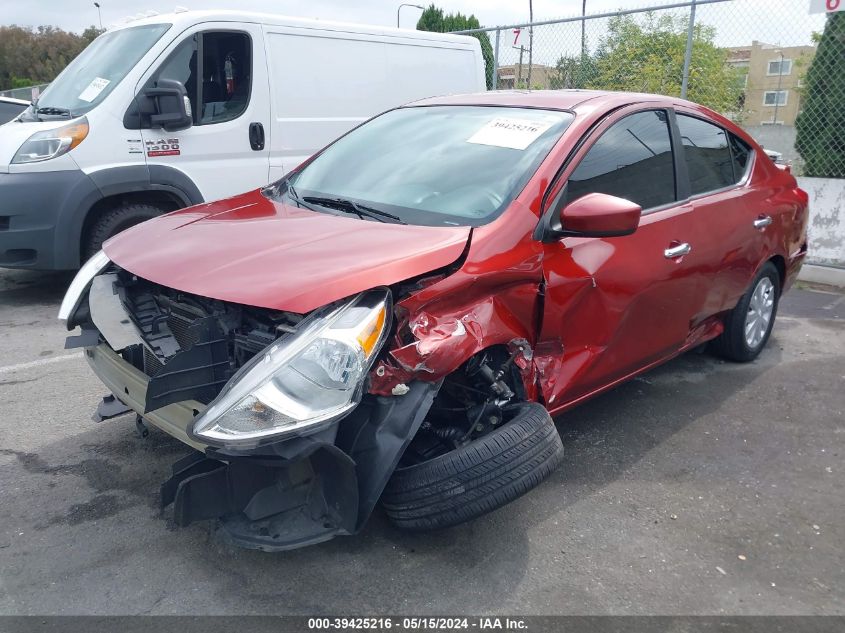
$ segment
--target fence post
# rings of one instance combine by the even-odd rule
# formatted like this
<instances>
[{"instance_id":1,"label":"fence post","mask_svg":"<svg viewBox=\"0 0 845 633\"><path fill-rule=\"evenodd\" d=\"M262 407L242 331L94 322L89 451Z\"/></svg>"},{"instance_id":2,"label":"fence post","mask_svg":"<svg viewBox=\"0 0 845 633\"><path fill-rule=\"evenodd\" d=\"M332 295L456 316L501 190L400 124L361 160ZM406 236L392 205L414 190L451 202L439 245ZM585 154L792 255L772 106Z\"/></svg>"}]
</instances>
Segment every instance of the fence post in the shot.
<instances>
[{"instance_id":1,"label":"fence post","mask_svg":"<svg viewBox=\"0 0 845 633\"><path fill-rule=\"evenodd\" d=\"M496 28L495 43L493 62L493 76L491 84L493 90L498 90L498 62L499 58L500 36L500 29Z\"/></svg>"},{"instance_id":2,"label":"fence post","mask_svg":"<svg viewBox=\"0 0 845 633\"><path fill-rule=\"evenodd\" d=\"M694 33L694 29L696 6L696 0L691 0L687 39L684 63L681 91L681 98L686 99L687 95L688 84Z\"/></svg>"}]
</instances>

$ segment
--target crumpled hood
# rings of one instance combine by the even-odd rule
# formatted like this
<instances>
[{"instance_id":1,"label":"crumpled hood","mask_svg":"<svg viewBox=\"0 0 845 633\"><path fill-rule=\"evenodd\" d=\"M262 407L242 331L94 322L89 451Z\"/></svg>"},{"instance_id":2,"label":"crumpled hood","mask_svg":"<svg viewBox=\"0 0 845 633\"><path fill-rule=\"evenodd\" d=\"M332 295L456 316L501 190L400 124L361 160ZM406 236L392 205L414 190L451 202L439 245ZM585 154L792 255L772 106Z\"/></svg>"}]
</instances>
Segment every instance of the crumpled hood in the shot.
<instances>
[{"instance_id":1,"label":"crumpled hood","mask_svg":"<svg viewBox=\"0 0 845 633\"><path fill-rule=\"evenodd\" d=\"M470 235L469 227L423 227L360 220L356 216L342 217L301 209L268 199L257 190L237 197L176 211L136 226L107 241L103 247L107 256L120 267L142 278L185 292L231 302L302 313L373 287L393 284L452 263L460 257Z\"/></svg>"}]
</instances>

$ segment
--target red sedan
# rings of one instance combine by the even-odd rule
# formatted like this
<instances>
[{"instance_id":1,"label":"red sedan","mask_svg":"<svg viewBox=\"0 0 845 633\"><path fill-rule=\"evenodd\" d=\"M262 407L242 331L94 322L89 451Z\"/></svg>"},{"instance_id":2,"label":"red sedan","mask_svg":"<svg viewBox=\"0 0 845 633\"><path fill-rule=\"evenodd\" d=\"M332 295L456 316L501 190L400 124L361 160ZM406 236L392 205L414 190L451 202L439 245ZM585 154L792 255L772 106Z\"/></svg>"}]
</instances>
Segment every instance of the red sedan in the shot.
<instances>
[{"instance_id":1,"label":"red sedan","mask_svg":"<svg viewBox=\"0 0 845 633\"><path fill-rule=\"evenodd\" d=\"M710 342L713 351L734 361L753 361L769 340L781 294L793 283L806 252L807 197L788 170L777 167L745 132L707 108L678 99L644 94L564 91L488 93L426 100L383 113L340 138L276 184L230 199L176 211L123 232L85 265L69 289L59 316L83 332L68 343L86 348L88 362L112 393L99 407L101 418L135 410L140 430L153 424L197 450L179 462L161 492L179 524L218 517L235 543L268 550L296 547L360 530L378 500L396 526L415 530L441 528L477 517L536 487L563 459L562 444L550 417L691 348Z\"/></svg>"}]
</instances>

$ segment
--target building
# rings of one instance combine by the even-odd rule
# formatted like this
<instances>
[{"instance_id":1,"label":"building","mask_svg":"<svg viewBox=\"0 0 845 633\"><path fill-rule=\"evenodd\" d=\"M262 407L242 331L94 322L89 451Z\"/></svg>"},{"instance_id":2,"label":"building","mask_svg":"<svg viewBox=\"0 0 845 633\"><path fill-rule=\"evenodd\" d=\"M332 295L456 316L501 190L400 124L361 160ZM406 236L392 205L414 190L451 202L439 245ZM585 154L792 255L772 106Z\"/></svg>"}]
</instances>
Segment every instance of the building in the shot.
<instances>
[{"instance_id":1,"label":"building","mask_svg":"<svg viewBox=\"0 0 845 633\"><path fill-rule=\"evenodd\" d=\"M528 72L529 68L527 60L522 65L518 64L503 65L498 68L498 79L497 88L501 89L528 88ZM551 75L555 71L554 67L535 63L531 65L531 89L547 89L551 88Z\"/></svg>"},{"instance_id":2,"label":"building","mask_svg":"<svg viewBox=\"0 0 845 633\"><path fill-rule=\"evenodd\" d=\"M741 112L732 113L732 117L744 125L750 126L763 125L777 125L794 126L796 118L801 109L801 96L800 92L801 78L805 75L816 49L812 46L781 47L753 40L751 46L735 47L730 48L727 63L745 73L745 83L744 104Z\"/></svg>"}]
</instances>

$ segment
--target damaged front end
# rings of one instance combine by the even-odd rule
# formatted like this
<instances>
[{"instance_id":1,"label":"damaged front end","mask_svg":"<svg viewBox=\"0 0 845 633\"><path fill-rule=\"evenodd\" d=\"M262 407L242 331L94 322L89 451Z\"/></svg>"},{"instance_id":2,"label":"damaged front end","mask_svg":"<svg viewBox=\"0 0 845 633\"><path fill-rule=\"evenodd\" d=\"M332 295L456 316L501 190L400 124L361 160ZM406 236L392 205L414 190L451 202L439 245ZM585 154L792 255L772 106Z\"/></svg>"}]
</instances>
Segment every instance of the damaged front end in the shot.
<instances>
[{"instance_id":1,"label":"damaged front end","mask_svg":"<svg viewBox=\"0 0 845 633\"><path fill-rule=\"evenodd\" d=\"M162 505L173 504L176 524L185 525L197 520L218 518L233 541L243 546L267 550L289 549L356 532L364 524L400 458L426 416L441 382L411 382L401 397L368 395L368 374L391 330L393 309L390 290L378 289L302 314L230 303L177 291L142 279L114 265L101 253L84 266L68 291L59 314L70 329L81 326L81 335L68 337L68 347L84 347L89 364L115 397L148 422L195 448L196 452L174 465L172 477L162 485Z\"/></svg>"}]
</instances>

